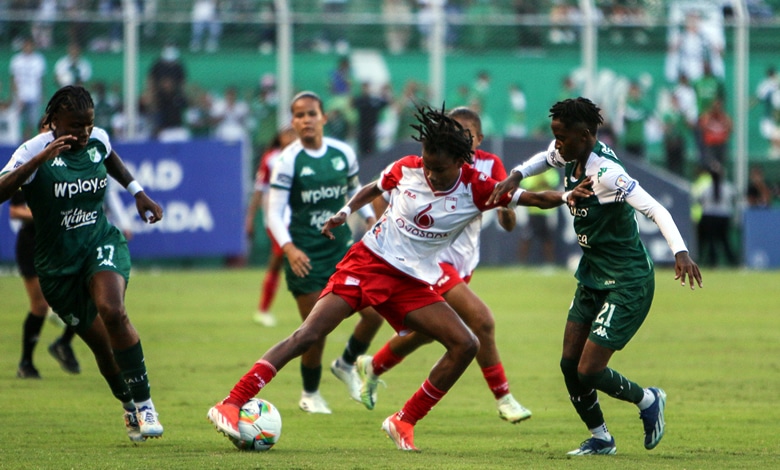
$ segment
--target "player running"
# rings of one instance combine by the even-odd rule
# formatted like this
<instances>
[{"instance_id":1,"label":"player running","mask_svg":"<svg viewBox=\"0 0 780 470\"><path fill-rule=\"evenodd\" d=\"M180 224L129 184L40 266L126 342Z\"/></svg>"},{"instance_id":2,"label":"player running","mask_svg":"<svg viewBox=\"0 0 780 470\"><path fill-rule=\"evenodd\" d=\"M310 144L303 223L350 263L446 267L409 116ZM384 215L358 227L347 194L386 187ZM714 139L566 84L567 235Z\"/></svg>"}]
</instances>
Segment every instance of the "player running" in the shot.
<instances>
[{"instance_id":1,"label":"player running","mask_svg":"<svg viewBox=\"0 0 780 470\"><path fill-rule=\"evenodd\" d=\"M689 256L687 248L669 212L630 177L613 150L597 138L598 127L604 122L599 108L585 97L557 102L550 108L551 128L555 139L546 152L541 152L517 167L495 189L490 201L498 201L508 192L516 191L522 177L538 174L552 167L565 169L565 188L571 190L588 178L593 182L593 195L577 201L570 209L576 234L583 253L575 276L578 282L565 327L560 365L572 404L592 435L568 455L616 454L615 441L607 429L596 391L637 405L644 425L644 447L649 450L655 448L664 435L666 393L658 387L643 388L607 366L613 354L624 347L636 333L647 316L653 299L655 282L653 262L639 236L635 212L639 212L656 222L675 256L675 278L694 289L694 281L702 288L702 278L699 268Z\"/></svg>"},{"instance_id":2,"label":"player running","mask_svg":"<svg viewBox=\"0 0 780 470\"><path fill-rule=\"evenodd\" d=\"M334 238L332 231L343 225L352 212L364 206L386 191L398 190L398 198L378 222L346 254L308 317L293 334L268 350L231 390L228 396L209 410L208 419L227 437L238 438L239 408L268 384L283 366L323 338L354 312L372 305L397 332L418 331L439 341L447 349L423 384L399 411L386 419L382 427L400 450L417 450L413 441L414 425L438 403L466 369L477 353L480 345L476 337L432 286L442 275L437 260L438 253L451 244L476 215L498 206L513 207L517 204L555 207L563 203L562 192L531 193L518 190L512 196L504 195L491 204L487 202L497 181L464 164L472 162L471 137L458 123L441 112L427 108L418 110L417 140L422 143L423 157L410 155L395 162L385 169L379 180L364 187L341 209L326 221L321 233ZM580 186L575 195L584 196L591 192Z\"/></svg>"}]
</instances>

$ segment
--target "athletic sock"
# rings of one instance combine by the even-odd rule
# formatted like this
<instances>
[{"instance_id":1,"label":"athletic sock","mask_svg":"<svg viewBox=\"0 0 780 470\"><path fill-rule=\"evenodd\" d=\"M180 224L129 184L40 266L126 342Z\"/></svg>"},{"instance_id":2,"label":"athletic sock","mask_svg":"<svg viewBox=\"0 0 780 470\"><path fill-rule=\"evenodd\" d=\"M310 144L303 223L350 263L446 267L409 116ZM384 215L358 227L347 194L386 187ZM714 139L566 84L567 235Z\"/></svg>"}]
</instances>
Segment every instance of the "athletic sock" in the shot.
<instances>
[{"instance_id":1,"label":"athletic sock","mask_svg":"<svg viewBox=\"0 0 780 470\"><path fill-rule=\"evenodd\" d=\"M32 362L32 358L33 352L38 342L40 334L45 318L46 317L38 317L29 312L23 324L22 351L21 362Z\"/></svg>"},{"instance_id":2,"label":"athletic sock","mask_svg":"<svg viewBox=\"0 0 780 470\"><path fill-rule=\"evenodd\" d=\"M136 344L125 350L114 350L114 354L116 361L120 368L125 382L129 388L133 399L136 403L150 399L150 389L147 372L144 361L144 355L140 340Z\"/></svg>"},{"instance_id":3,"label":"athletic sock","mask_svg":"<svg viewBox=\"0 0 780 470\"><path fill-rule=\"evenodd\" d=\"M590 430L602 425L605 421L599 404L597 392L595 388L588 388L580 382L577 372L578 361L566 359L561 359L560 366L563 373L565 383L571 402L581 419Z\"/></svg>"},{"instance_id":4,"label":"athletic sock","mask_svg":"<svg viewBox=\"0 0 780 470\"><path fill-rule=\"evenodd\" d=\"M593 388L606 393L612 397L623 401L627 401L636 404L640 402L644 395L644 390L637 384L631 381L617 371L606 367L604 370L598 373L590 375L578 374L578 378L583 385L588 388Z\"/></svg>"},{"instance_id":5,"label":"athletic sock","mask_svg":"<svg viewBox=\"0 0 780 470\"><path fill-rule=\"evenodd\" d=\"M606 424L602 423L600 426L590 429L589 430L593 437L608 442L612 440L612 437L607 428Z\"/></svg>"},{"instance_id":6,"label":"athletic sock","mask_svg":"<svg viewBox=\"0 0 780 470\"><path fill-rule=\"evenodd\" d=\"M278 271L267 271L263 282L261 296L259 306L259 310L264 313L269 311L275 297L277 290L280 276Z\"/></svg>"},{"instance_id":7,"label":"athletic sock","mask_svg":"<svg viewBox=\"0 0 780 470\"><path fill-rule=\"evenodd\" d=\"M314 393L318 391L321 380L322 371L322 367L321 365L314 368L309 368L301 364L300 368L302 379L303 386L303 390L307 393Z\"/></svg>"},{"instance_id":8,"label":"athletic sock","mask_svg":"<svg viewBox=\"0 0 780 470\"><path fill-rule=\"evenodd\" d=\"M483 375L491 391L496 399L502 398L509 393L509 386L502 363L500 362L492 366L486 367L481 369Z\"/></svg>"},{"instance_id":9,"label":"athletic sock","mask_svg":"<svg viewBox=\"0 0 780 470\"><path fill-rule=\"evenodd\" d=\"M372 357L372 365L374 374L378 376L389 370L401 362L405 357L397 355L390 349L389 343L387 343Z\"/></svg>"},{"instance_id":10,"label":"athletic sock","mask_svg":"<svg viewBox=\"0 0 780 470\"><path fill-rule=\"evenodd\" d=\"M425 417L430 410L442 399L446 392L434 387L427 378L422 385L406 403L398 415L399 419L414 425L421 419Z\"/></svg>"},{"instance_id":11,"label":"athletic sock","mask_svg":"<svg viewBox=\"0 0 780 470\"><path fill-rule=\"evenodd\" d=\"M357 357L363 354L367 351L370 344L360 341L351 335L343 352L341 358L341 363L351 366L355 364Z\"/></svg>"},{"instance_id":12,"label":"athletic sock","mask_svg":"<svg viewBox=\"0 0 780 470\"><path fill-rule=\"evenodd\" d=\"M75 335L75 330L71 327L67 326L63 329L63 333L57 341L63 344L67 345L71 343Z\"/></svg>"},{"instance_id":13,"label":"athletic sock","mask_svg":"<svg viewBox=\"0 0 780 470\"><path fill-rule=\"evenodd\" d=\"M649 389L643 389L643 397L637 404L640 410L644 410L648 408L655 402L656 398L655 394Z\"/></svg>"},{"instance_id":14,"label":"athletic sock","mask_svg":"<svg viewBox=\"0 0 780 470\"><path fill-rule=\"evenodd\" d=\"M267 361L260 359L253 366L239 381L233 388L224 402L240 407L250 399L258 394L260 390L266 386L274 377L277 373L277 369Z\"/></svg>"},{"instance_id":15,"label":"athletic sock","mask_svg":"<svg viewBox=\"0 0 780 470\"><path fill-rule=\"evenodd\" d=\"M131 392L121 373L118 374L104 377L104 378L109 386L112 393L118 400L122 402L126 410L131 411L135 411L135 407ZM133 404L132 408L128 408L128 404Z\"/></svg>"}]
</instances>

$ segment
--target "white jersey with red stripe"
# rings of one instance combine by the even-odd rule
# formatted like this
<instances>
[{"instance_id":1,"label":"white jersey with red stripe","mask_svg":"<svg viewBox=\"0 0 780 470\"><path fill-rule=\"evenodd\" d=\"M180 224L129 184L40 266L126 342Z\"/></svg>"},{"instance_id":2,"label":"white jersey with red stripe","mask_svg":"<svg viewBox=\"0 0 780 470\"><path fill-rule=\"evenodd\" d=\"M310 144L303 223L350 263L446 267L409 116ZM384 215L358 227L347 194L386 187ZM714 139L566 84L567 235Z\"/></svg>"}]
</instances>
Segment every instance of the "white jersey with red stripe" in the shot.
<instances>
[{"instance_id":1,"label":"white jersey with red stripe","mask_svg":"<svg viewBox=\"0 0 780 470\"><path fill-rule=\"evenodd\" d=\"M464 165L455 184L447 191L436 191L431 188L424 174L422 157L411 155L394 162L384 170L378 182L378 187L384 191L398 190L387 209L380 219L361 239L370 250L404 273L433 285L441 275L439 264L439 254L453 243L473 219L485 211L500 206L515 206L510 195L504 195L497 205L488 205L487 201L498 181L468 165Z\"/></svg>"},{"instance_id":2,"label":"white jersey with red stripe","mask_svg":"<svg viewBox=\"0 0 780 470\"><path fill-rule=\"evenodd\" d=\"M439 261L453 265L463 280L470 276L479 263L480 259L480 233L482 229L482 214L474 218L452 245L445 249L439 256ZM500 158L493 154L477 148L474 154L474 160L472 167L498 181L504 180L507 175L506 170Z\"/></svg>"}]
</instances>

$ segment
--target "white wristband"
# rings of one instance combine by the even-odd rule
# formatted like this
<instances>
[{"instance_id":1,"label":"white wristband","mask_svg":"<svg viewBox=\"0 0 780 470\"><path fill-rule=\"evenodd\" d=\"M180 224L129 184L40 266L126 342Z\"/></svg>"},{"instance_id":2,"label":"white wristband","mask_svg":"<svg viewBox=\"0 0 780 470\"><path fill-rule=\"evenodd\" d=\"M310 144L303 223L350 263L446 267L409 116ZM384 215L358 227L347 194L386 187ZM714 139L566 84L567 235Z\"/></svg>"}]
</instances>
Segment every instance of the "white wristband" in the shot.
<instances>
[{"instance_id":1,"label":"white wristband","mask_svg":"<svg viewBox=\"0 0 780 470\"><path fill-rule=\"evenodd\" d=\"M126 190L134 196L138 193L145 190L143 188L135 179L128 184Z\"/></svg>"},{"instance_id":2,"label":"white wristband","mask_svg":"<svg viewBox=\"0 0 780 470\"><path fill-rule=\"evenodd\" d=\"M352 211L350 207L347 205L346 205L338 211L341 213L341 212L345 213L347 218L351 215Z\"/></svg>"},{"instance_id":3,"label":"white wristband","mask_svg":"<svg viewBox=\"0 0 780 470\"><path fill-rule=\"evenodd\" d=\"M569 197L572 193L572 191L567 191L562 194L562 199L564 203L568 203L568 199Z\"/></svg>"}]
</instances>

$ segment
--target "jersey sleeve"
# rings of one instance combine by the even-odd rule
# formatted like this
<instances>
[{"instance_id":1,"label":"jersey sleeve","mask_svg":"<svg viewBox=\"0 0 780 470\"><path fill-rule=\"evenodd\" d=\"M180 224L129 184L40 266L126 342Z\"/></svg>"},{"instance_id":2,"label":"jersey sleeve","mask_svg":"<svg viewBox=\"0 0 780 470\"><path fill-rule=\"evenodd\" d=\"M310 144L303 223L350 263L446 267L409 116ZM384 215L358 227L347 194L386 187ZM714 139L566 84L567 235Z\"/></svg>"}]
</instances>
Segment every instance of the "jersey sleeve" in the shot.
<instances>
[{"instance_id":1,"label":"jersey sleeve","mask_svg":"<svg viewBox=\"0 0 780 470\"><path fill-rule=\"evenodd\" d=\"M512 199L512 195L505 193L496 204L488 204L493 191L499 181L472 168L464 168L464 177L471 186L472 190L473 200L479 210L486 211L498 207L511 207L515 204Z\"/></svg>"},{"instance_id":2,"label":"jersey sleeve","mask_svg":"<svg viewBox=\"0 0 780 470\"><path fill-rule=\"evenodd\" d=\"M378 187L383 191L389 191L397 187L403 176L403 167L419 167L421 158L414 155L410 155L404 157L389 165L382 173L378 181Z\"/></svg>"},{"instance_id":3,"label":"jersey sleeve","mask_svg":"<svg viewBox=\"0 0 780 470\"><path fill-rule=\"evenodd\" d=\"M94 127L91 134L91 137L96 139L100 141L104 146L106 150L106 155L102 158L106 158L112 153L112 147L108 133L103 129L98 127Z\"/></svg>"},{"instance_id":4,"label":"jersey sleeve","mask_svg":"<svg viewBox=\"0 0 780 470\"><path fill-rule=\"evenodd\" d=\"M270 180L270 187L280 189L289 191L291 189L294 177L295 157L302 148L299 143L287 147L280 155L274 166Z\"/></svg>"}]
</instances>

